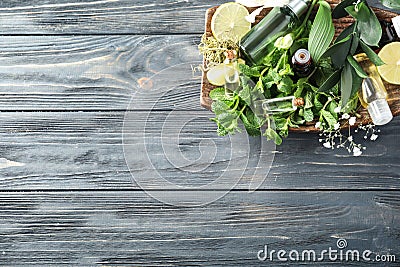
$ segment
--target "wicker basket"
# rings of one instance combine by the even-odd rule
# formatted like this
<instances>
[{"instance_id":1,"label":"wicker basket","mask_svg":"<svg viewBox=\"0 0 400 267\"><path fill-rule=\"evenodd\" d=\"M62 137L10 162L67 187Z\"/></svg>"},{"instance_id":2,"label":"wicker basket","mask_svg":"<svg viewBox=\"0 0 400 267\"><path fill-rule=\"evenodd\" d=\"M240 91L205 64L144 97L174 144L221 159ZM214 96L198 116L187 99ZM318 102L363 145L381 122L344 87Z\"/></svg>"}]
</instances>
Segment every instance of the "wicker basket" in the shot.
<instances>
[{"instance_id":1,"label":"wicker basket","mask_svg":"<svg viewBox=\"0 0 400 267\"><path fill-rule=\"evenodd\" d=\"M385 85L388 92L388 101L393 115L396 116L400 114L400 86L391 84L384 82ZM209 96L209 92L216 87L209 83L206 77L206 73L203 73L202 80L200 102L202 106L210 110L212 101ZM349 17L338 19L333 20L335 28L335 37L339 35L342 30L354 22L353 18ZM399 15L399 14L377 8L373 8L379 20L390 21L394 17ZM212 36L211 29L211 19L217 7L214 7L207 10L206 15L205 31L208 36ZM311 122L296 128L289 129L294 132L314 132L319 130L314 127L315 122ZM371 122L368 112L364 109L359 112L362 116L357 120L357 124L363 123L363 124ZM259 22L272 8L265 8L258 17L257 15L255 24ZM326 0L331 4L332 8L338 4L341 0ZM249 8L249 13L255 9L253 8ZM313 17L316 12L314 11L312 15Z\"/></svg>"}]
</instances>

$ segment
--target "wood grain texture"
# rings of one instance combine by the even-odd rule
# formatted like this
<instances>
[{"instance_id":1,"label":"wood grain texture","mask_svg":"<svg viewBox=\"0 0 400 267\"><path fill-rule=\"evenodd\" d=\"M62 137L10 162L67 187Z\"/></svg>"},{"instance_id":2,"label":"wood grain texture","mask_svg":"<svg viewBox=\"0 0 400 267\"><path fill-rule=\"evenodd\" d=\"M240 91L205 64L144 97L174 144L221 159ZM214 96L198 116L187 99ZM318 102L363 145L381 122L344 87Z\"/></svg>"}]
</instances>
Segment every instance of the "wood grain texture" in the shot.
<instances>
[{"instance_id":1,"label":"wood grain texture","mask_svg":"<svg viewBox=\"0 0 400 267\"><path fill-rule=\"evenodd\" d=\"M165 205L149 197L144 192L130 191L97 193L93 192L2 193L0 211L1 254L0 264L6 266L59 266L63 265L88 266L251 266L271 263L258 261L256 253L266 245L273 249L298 250L313 249L317 251L331 247L335 250L337 238L345 238L348 243L348 249L369 250L378 254L392 254L399 258L400 248L399 224L400 199L397 192L256 192L250 194L246 192L232 192L209 206L194 208L182 208ZM366 266L365 262L328 262L322 266ZM281 264L275 260L274 266L289 266L285 263ZM195 191L190 194L205 194Z\"/></svg>"},{"instance_id":2,"label":"wood grain texture","mask_svg":"<svg viewBox=\"0 0 400 267\"><path fill-rule=\"evenodd\" d=\"M393 122L384 127L377 142L363 142L368 148L361 157L354 157L341 150L332 151L322 147L316 134L292 134L274 151L263 150L262 146L265 139L247 139L246 135L238 135L232 141L227 137L217 137L214 123L208 120L212 115L209 111L134 111L127 122L125 129L129 134L124 142L133 146L125 152L133 152L134 174L142 178L150 178L145 188L163 188L163 185L153 181L150 170L154 170L167 179L177 184L199 186L209 183L219 178L227 169L232 171L232 166L245 166L233 170L232 179L243 176L237 187L248 189L254 170L260 171L253 179L259 180L266 179L261 188L282 189L349 189L400 188L400 170L398 149L400 120L396 118ZM25 112L21 113L4 112L0 114L0 157L26 165L0 169L0 189L83 189L130 188L134 187L124 158L122 134L125 113L121 112ZM275 159L269 174L265 179L269 167L268 162L257 162L264 156L269 156L271 152L275 155ZM202 151L215 151L215 157L202 159ZM186 169L178 167L181 162L187 162ZM239 147L231 148L231 142L237 143ZM221 190L229 187L222 184ZM249 159L248 163L243 163L243 159ZM171 162L171 156L175 161Z\"/></svg>"},{"instance_id":3,"label":"wood grain texture","mask_svg":"<svg viewBox=\"0 0 400 267\"><path fill-rule=\"evenodd\" d=\"M73 0L52 0L48 1L32 0L24 0L18 1L6 0L0 2L0 15L1 19L0 34L7 34L111 34L150 34L197 33L203 32L204 10L211 6L219 4L222 1L207 1L197 0L193 1L177 0L158 1L140 0L85 0L81 1Z\"/></svg>"},{"instance_id":4,"label":"wood grain texture","mask_svg":"<svg viewBox=\"0 0 400 267\"><path fill-rule=\"evenodd\" d=\"M201 110L198 104L198 90L200 83L199 72L193 76L192 67L200 65L200 59L196 44L199 40L199 36L193 35L183 36L40 36L36 37L22 36L5 36L0 39L0 110L122 110L126 110L131 99L135 92L143 92L141 100L130 106L131 109L149 109L158 101L157 108L164 109L176 108Z\"/></svg>"}]
</instances>

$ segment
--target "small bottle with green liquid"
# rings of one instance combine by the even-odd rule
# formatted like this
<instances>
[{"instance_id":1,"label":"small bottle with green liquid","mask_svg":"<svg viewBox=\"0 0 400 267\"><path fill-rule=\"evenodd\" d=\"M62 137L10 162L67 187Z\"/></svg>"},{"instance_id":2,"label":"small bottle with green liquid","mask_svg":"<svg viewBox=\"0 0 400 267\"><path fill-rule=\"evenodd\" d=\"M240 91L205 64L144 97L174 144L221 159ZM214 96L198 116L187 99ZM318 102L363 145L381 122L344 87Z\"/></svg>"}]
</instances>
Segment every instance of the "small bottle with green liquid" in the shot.
<instances>
[{"instance_id":1,"label":"small bottle with green liquid","mask_svg":"<svg viewBox=\"0 0 400 267\"><path fill-rule=\"evenodd\" d=\"M255 26L240 40L240 49L241 55L245 60L248 65L259 64L264 57L273 49L275 40L289 31L291 26L300 22L299 18L307 11L309 0L291 0L288 4L282 7L275 7Z\"/></svg>"}]
</instances>

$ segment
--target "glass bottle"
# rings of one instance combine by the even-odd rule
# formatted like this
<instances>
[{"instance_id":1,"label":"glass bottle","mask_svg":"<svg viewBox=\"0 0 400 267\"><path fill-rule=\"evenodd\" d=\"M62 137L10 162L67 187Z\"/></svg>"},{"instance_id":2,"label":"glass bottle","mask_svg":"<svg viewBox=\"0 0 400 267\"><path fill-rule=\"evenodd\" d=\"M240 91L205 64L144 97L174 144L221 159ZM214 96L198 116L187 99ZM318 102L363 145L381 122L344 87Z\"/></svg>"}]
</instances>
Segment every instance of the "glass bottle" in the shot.
<instances>
[{"instance_id":1,"label":"glass bottle","mask_svg":"<svg viewBox=\"0 0 400 267\"><path fill-rule=\"evenodd\" d=\"M368 77L363 79L361 87L358 93L359 98L361 103L368 111L374 124L377 125L382 125L386 124L392 120L393 116L387 101L387 93L383 83L380 77L376 67L368 58L366 54L362 53L355 56L355 58L360 64L363 68L366 73L367 73Z\"/></svg>"},{"instance_id":2,"label":"glass bottle","mask_svg":"<svg viewBox=\"0 0 400 267\"><path fill-rule=\"evenodd\" d=\"M292 58L292 66L297 77L301 78L310 75L314 69L314 65L309 51L305 49L298 49L294 54Z\"/></svg>"},{"instance_id":3,"label":"glass bottle","mask_svg":"<svg viewBox=\"0 0 400 267\"><path fill-rule=\"evenodd\" d=\"M224 76L225 82L224 86L225 90L225 96L229 99L233 98L235 92L239 91L240 82L237 59L237 56L235 52L236 51L230 50L226 52L226 58L223 64L224 64Z\"/></svg>"},{"instance_id":4,"label":"glass bottle","mask_svg":"<svg viewBox=\"0 0 400 267\"><path fill-rule=\"evenodd\" d=\"M289 96L285 97L281 97L256 101L254 110L256 115L273 115L273 114L289 112L297 110L298 105L299 106L303 106L304 104L304 99L300 98L296 98L293 96Z\"/></svg>"},{"instance_id":5,"label":"glass bottle","mask_svg":"<svg viewBox=\"0 0 400 267\"><path fill-rule=\"evenodd\" d=\"M241 55L249 65L259 64L265 55L267 55L272 49L277 38L283 36L289 29L292 23L299 23L299 17L307 11L309 0L293 0L283 7L275 7L255 26L240 40L240 49Z\"/></svg>"}]
</instances>

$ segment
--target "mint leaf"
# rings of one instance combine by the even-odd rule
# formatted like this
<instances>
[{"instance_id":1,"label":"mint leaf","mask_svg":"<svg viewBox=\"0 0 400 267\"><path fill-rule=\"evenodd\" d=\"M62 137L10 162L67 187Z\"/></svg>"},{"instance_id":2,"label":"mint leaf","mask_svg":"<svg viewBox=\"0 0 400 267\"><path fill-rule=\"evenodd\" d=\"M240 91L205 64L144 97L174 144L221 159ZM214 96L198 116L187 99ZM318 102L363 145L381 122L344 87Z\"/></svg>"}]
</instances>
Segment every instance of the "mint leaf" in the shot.
<instances>
[{"instance_id":1,"label":"mint leaf","mask_svg":"<svg viewBox=\"0 0 400 267\"><path fill-rule=\"evenodd\" d=\"M226 98L225 93L225 88L221 87L218 87L216 88L211 91L210 90L209 96L211 99L215 101L216 100L222 100Z\"/></svg>"},{"instance_id":2,"label":"mint leaf","mask_svg":"<svg viewBox=\"0 0 400 267\"><path fill-rule=\"evenodd\" d=\"M258 77L260 76L260 72L259 72L257 67L255 67L253 68L247 65L243 64L239 64L239 68L240 72L246 76L251 77Z\"/></svg>"},{"instance_id":3,"label":"mint leaf","mask_svg":"<svg viewBox=\"0 0 400 267\"><path fill-rule=\"evenodd\" d=\"M320 58L328 48L330 44L333 39L335 30L334 31L334 26L332 21L330 5L325 1L320 1L318 10L311 29L309 38L308 49L310 52L311 56L315 62L318 62Z\"/></svg>"},{"instance_id":4,"label":"mint leaf","mask_svg":"<svg viewBox=\"0 0 400 267\"><path fill-rule=\"evenodd\" d=\"M303 115L304 119L308 122L310 122L314 120L314 115L311 109L311 108L307 109L304 109L304 113Z\"/></svg>"},{"instance_id":5,"label":"mint leaf","mask_svg":"<svg viewBox=\"0 0 400 267\"><path fill-rule=\"evenodd\" d=\"M321 110L321 115L326 122L327 122L330 127L330 128L334 128L334 127L337 122L337 121L330 112L325 110Z\"/></svg>"},{"instance_id":6,"label":"mint leaf","mask_svg":"<svg viewBox=\"0 0 400 267\"><path fill-rule=\"evenodd\" d=\"M269 128L267 128L264 134L267 138L267 140L273 140L276 145L280 145L282 143L282 139L273 129Z\"/></svg>"}]
</instances>

